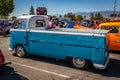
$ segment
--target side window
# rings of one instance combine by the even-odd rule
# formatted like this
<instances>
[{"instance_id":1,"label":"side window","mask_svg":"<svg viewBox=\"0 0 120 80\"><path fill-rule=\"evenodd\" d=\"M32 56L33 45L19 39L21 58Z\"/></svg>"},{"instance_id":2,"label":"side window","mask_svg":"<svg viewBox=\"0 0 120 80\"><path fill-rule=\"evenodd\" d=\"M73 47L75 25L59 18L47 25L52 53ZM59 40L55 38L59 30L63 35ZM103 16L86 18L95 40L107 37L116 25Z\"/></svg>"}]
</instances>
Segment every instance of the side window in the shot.
<instances>
[{"instance_id":1,"label":"side window","mask_svg":"<svg viewBox=\"0 0 120 80\"><path fill-rule=\"evenodd\" d=\"M13 28L16 29L26 29L27 25L27 20L16 20L14 24L13 23Z\"/></svg>"},{"instance_id":2,"label":"side window","mask_svg":"<svg viewBox=\"0 0 120 80\"><path fill-rule=\"evenodd\" d=\"M101 26L101 29L106 30L110 30L109 34L110 33L118 33L119 31L119 27L117 26Z\"/></svg>"},{"instance_id":3,"label":"side window","mask_svg":"<svg viewBox=\"0 0 120 80\"><path fill-rule=\"evenodd\" d=\"M36 17L31 17L29 20L28 25L28 29L31 30L45 30L48 25L49 25L49 21L48 18L47 18L43 16L34 16Z\"/></svg>"},{"instance_id":4,"label":"side window","mask_svg":"<svg viewBox=\"0 0 120 80\"><path fill-rule=\"evenodd\" d=\"M105 26L101 26L101 29L106 30L107 30L107 27Z\"/></svg>"},{"instance_id":5,"label":"side window","mask_svg":"<svg viewBox=\"0 0 120 80\"><path fill-rule=\"evenodd\" d=\"M36 26L34 27L45 27L45 20L39 19L37 20L36 21Z\"/></svg>"},{"instance_id":6,"label":"side window","mask_svg":"<svg viewBox=\"0 0 120 80\"><path fill-rule=\"evenodd\" d=\"M119 31L119 27L117 26L111 26L110 31L110 33L118 33Z\"/></svg>"}]
</instances>

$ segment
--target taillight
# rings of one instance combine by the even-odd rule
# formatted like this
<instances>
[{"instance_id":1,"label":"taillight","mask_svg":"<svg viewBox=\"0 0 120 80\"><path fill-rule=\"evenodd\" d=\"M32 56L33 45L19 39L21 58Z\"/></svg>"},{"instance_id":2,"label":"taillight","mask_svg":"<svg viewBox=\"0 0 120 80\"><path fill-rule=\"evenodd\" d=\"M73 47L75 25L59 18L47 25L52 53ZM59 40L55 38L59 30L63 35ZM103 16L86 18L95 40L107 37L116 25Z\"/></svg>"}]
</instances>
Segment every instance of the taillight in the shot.
<instances>
[{"instance_id":1,"label":"taillight","mask_svg":"<svg viewBox=\"0 0 120 80\"><path fill-rule=\"evenodd\" d=\"M0 49L0 55L2 55L2 51Z\"/></svg>"},{"instance_id":2,"label":"taillight","mask_svg":"<svg viewBox=\"0 0 120 80\"><path fill-rule=\"evenodd\" d=\"M110 35L108 33L106 36L106 43L107 49L109 49L110 39Z\"/></svg>"},{"instance_id":3,"label":"taillight","mask_svg":"<svg viewBox=\"0 0 120 80\"><path fill-rule=\"evenodd\" d=\"M109 57L109 53L107 51L105 55L106 58Z\"/></svg>"}]
</instances>

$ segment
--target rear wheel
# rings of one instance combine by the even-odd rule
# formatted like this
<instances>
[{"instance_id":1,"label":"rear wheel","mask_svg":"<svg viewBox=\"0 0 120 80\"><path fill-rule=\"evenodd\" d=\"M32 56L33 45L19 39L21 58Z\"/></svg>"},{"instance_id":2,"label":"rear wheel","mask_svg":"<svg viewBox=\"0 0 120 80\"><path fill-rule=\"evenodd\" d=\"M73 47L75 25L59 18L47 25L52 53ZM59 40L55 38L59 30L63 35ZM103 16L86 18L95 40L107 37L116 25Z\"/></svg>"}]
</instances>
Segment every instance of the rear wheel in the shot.
<instances>
[{"instance_id":1,"label":"rear wheel","mask_svg":"<svg viewBox=\"0 0 120 80\"><path fill-rule=\"evenodd\" d=\"M15 49L16 54L17 56L22 58L27 56L27 53L26 53L24 48L21 46L17 46Z\"/></svg>"},{"instance_id":2,"label":"rear wheel","mask_svg":"<svg viewBox=\"0 0 120 80\"><path fill-rule=\"evenodd\" d=\"M71 58L71 62L73 66L79 69L86 69L88 65L89 61L84 59L78 58Z\"/></svg>"}]
</instances>

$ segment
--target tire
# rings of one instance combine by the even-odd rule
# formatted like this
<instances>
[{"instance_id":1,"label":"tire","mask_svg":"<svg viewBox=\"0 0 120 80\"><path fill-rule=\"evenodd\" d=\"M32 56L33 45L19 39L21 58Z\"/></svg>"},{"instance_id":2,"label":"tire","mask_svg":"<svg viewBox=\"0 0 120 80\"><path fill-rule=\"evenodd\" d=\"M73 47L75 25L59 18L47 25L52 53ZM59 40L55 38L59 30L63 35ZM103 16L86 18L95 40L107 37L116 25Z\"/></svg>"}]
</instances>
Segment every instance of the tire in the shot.
<instances>
[{"instance_id":1,"label":"tire","mask_svg":"<svg viewBox=\"0 0 120 80\"><path fill-rule=\"evenodd\" d=\"M73 66L78 69L86 69L88 67L89 61L84 59L76 58L71 58L71 60L70 61Z\"/></svg>"},{"instance_id":2,"label":"tire","mask_svg":"<svg viewBox=\"0 0 120 80\"><path fill-rule=\"evenodd\" d=\"M27 57L27 53L26 53L24 48L22 46L18 46L15 48L15 52L18 57L22 58Z\"/></svg>"}]
</instances>

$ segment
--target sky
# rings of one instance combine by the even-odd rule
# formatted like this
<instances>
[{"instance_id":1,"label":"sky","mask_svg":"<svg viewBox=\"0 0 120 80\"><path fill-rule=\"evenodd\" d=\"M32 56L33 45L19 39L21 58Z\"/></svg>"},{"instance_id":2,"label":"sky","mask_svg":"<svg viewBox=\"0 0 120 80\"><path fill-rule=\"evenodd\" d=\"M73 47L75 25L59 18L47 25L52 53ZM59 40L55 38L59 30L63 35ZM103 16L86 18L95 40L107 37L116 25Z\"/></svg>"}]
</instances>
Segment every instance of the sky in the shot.
<instances>
[{"instance_id":1,"label":"sky","mask_svg":"<svg viewBox=\"0 0 120 80\"><path fill-rule=\"evenodd\" d=\"M114 10L113 4L114 6L114 0L14 0L14 3L15 7L13 11L14 12L9 15L12 16L16 16L16 17L20 16L24 14L28 14L31 6L31 4L34 8L35 10L38 7L44 6L47 7L48 11L48 15L55 15L59 14L63 15L68 13L69 12L74 12L72 13L79 12L86 12L99 11ZM116 0L116 6L117 4L116 10L119 11L120 11L120 0Z\"/></svg>"}]
</instances>

